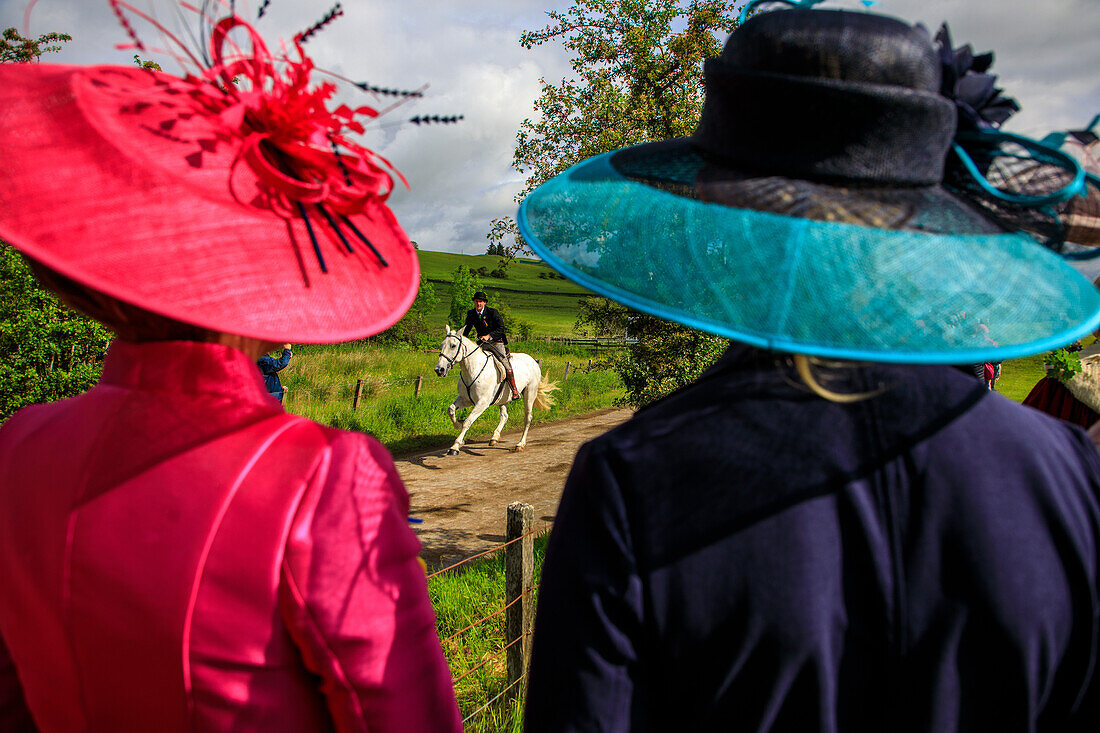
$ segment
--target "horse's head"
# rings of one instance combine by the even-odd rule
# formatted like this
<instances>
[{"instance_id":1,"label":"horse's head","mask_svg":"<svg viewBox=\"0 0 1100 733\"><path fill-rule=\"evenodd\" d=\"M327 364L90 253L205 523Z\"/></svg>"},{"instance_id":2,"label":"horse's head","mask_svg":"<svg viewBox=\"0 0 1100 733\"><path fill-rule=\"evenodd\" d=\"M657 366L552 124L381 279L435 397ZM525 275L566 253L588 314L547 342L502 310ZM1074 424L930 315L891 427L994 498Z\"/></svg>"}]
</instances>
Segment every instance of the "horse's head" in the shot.
<instances>
[{"instance_id":1,"label":"horse's head","mask_svg":"<svg viewBox=\"0 0 1100 733\"><path fill-rule=\"evenodd\" d=\"M463 359L463 339L461 333L457 330L452 330L448 324L446 328L446 334L439 351L440 356L434 370L438 376L445 377L452 366Z\"/></svg>"}]
</instances>

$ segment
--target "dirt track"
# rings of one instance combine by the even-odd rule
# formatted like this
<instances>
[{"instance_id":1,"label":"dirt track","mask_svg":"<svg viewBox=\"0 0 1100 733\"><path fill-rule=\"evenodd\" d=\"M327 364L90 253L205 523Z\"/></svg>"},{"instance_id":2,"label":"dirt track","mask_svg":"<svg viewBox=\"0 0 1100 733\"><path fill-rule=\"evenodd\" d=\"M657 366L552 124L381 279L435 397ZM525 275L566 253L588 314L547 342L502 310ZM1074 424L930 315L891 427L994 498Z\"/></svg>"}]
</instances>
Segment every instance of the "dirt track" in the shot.
<instances>
[{"instance_id":1,"label":"dirt track","mask_svg":"<svg viewBox=\"0 0 1100 733\"><path fill-rule=\"evenodd\" d=\"M511 502L522 501L532 505L536 522L552 522L563 485L577 450L582 443L625 421L633 412L625 409L607 409L576 418L532 426L524 453L511 451L522 430L505 431L499 445L490 448L486 440L468 441L459 456L445 457L446 448L397 457L396 466L411 496L411 516L424 522L413 526L425 547L421 555L432 566L450 563L488 549L504 541L506 508Z\"/></svg>"}]
</instances>

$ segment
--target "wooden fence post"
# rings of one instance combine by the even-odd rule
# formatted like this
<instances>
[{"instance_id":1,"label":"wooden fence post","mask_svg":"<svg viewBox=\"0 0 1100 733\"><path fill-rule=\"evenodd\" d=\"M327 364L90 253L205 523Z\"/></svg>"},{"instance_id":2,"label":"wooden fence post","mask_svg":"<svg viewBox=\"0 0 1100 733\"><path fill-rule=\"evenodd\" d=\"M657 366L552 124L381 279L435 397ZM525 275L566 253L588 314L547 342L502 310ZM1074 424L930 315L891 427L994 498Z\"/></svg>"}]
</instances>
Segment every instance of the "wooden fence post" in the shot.
<instances>
[{"instance_id":1,"label":"wooden fence post","mask_svg":"<svg viewBox=\"0 0 1100 733\"><path fill-rule=\"evenodd\" d=\"M571 365L571 362L567 361L566 364L563 378L563 382L568 380L569 373Z\"/></svg>"},{"instance_id":2,"label":"wooden fence post","mask_svg":"<svg viewBox=\"0 0 1100 733\"><path fill-rule=\"evenodd\" d=\"M588 361L588 367L590 370L592 365L592 361L591 357Z\"/></svg>"},{"instance_id":3,"label":"wooden fence post","mask_svg":"<svg viewBox=\"0 0 1100 733\"><path fill-rule=\"evenodd\" d=\"M507 506L506 541L519 540L506 546L506 572L505 585L507 606L505 644L512 644L507 649L507 671L511 697L517 697L522 686L517 684L527 671L530 653L534 611L532 595L533 587L533 536L529 533L533 522L533 507L528 504L517 502Z\"/></svg>"},{"instance_id":4,"label":"wooden fence post","mask_svg":"<svg viewBox=\"0 0 1100 733\"><path fill-rule=\"evenodd\" d=\"M362 391L363 385L363 380L358 378L354 397L352 409L357 411L361 398Z\"/></svg>"},{"instance_id":5,"label":"wooden fence post","mask_svg":"<svg viewBox=\"0 0 1100 733\"><path fill-rule=\"evenodd\" d=\"M416 379L415 391L414 396L418 398L421 394L422 384L423 379L422 375L418 375Z\"/></svg>"}]
</instances>

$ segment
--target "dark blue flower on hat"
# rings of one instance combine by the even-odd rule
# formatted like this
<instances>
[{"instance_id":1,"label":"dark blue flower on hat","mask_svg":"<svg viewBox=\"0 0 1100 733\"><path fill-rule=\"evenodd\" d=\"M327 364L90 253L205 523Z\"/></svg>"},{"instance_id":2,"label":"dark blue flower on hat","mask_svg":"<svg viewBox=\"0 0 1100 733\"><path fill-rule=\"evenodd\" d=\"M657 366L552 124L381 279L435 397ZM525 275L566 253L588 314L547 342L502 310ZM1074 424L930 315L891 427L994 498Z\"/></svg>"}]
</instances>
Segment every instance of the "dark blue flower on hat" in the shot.
<instances>
[{"instance_id":1,"label":"dark blue flower on hat","mask_svg":"<svg viewBox=\"0 0 1100 733\"><path fill-rule=\"evenodd\" d=\"M1015 100L1003 95L1003 90L996 86L997 75L987 73L994 60L993 51L975 55L969 43L954 49L948 27L945 23L935 37L940 57L942 70L941 94L954 102L958 113L958 131L974 131L999 127L1021 108Z\"/></svg>"}]
</instances>

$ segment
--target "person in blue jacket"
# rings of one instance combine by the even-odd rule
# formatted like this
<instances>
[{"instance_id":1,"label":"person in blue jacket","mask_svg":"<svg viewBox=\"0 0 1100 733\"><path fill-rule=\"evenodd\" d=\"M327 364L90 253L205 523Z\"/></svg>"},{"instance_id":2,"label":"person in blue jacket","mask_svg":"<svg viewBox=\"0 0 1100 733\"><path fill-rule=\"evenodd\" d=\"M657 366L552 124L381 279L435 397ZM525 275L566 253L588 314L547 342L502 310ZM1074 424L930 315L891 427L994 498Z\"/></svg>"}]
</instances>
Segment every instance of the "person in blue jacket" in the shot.
<instances>
[{"instance_id":1,"label":"person in blue jacket","mask_svg":"<svg viewBox=\"0 0 1100 733\"><path fill-rule=\"evenodd\" d=\"M1082 430L1006 399L949 364L1002 361L1072 342L1100 324L1100 296L1086 279L1015 224L1004 196L992 207L974 176L998 163L988 147L1005 109L982 56L953 52L944 32L938 51L925 30L875 14L799 9L757 13L743 22L705 69L706 98L696 135L614 151L583 162L533 191L521 205L518 227L541 259L586 287L644 312L732 338L728 352L695 382L638 411L630 421L580 448L563 492L540 581L524 721L528 733L580 731L1100 731L1100 455ZM1024 188L1012 200L1037 217L1046 204ZM956 166L963 156L987 156L982 165ZM1069 181L1076 164L1059 159ZM980 100L952 97L981 89Z\"/></svg>"},{"instance_id":2,"label":"person in blue jacket","mask_svg":"<svg viewBox=\"0 0 1100 733\"><path fill-rule=\"evenodd\" d=\"M282 370L289 364L292 356L291 344L285 343L283 347L281 356L277 359L269 355L265 355L257 361L257 365L264 377L265 387L270 394L281 402L283 398L283 389L277 373Z\"/></svg>"}]
</instances>

